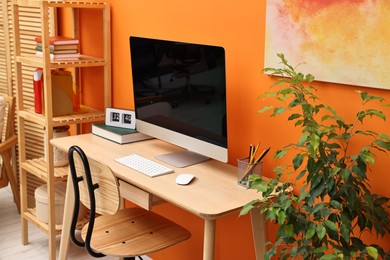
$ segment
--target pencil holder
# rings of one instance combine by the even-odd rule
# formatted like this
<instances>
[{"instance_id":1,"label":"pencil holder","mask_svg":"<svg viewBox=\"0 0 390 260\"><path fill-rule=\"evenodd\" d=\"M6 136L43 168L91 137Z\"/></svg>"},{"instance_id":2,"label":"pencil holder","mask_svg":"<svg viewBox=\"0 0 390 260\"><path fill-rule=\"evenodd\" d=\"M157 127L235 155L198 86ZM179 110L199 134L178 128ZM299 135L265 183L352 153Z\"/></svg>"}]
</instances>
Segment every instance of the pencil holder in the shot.
<instances>
[{"instance_id":1,"label":"pencil holder","mask_svg":"<svg viewBox=\"0 0 390 260\"><path fill-rule=\"evenodd\" d=\"M250 175L257 174L255 175L261 176L262 170L262 161L255 163L249 163L249 157L245 157L247 158L241 158L237 160L238 162L238 168L237 183L240 185L248 188L250 183L248 180Z\"/></svg>"}]
</instances>

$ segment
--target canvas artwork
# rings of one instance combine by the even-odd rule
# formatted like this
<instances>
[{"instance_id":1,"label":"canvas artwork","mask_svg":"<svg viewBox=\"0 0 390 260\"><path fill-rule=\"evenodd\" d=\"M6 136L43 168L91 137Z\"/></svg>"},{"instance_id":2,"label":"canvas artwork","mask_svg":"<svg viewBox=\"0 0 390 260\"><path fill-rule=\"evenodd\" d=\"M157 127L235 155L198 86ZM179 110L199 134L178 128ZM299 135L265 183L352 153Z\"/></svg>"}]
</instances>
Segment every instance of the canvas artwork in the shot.
<instances>
[{"instance_id":1,"label":"canvas artwork","mask_svg":"<svg viewBox=\"0 0 390 260\"><path fill-rule=\"evenodd\" d=\"M276 54L282 52L292 66L303 62L298 71L314 74L316 80L377 88L390 89L390 0L267 0L266 19L266 34L265 67L279 67L280 61Z\"/></svg>"}]
</instances>

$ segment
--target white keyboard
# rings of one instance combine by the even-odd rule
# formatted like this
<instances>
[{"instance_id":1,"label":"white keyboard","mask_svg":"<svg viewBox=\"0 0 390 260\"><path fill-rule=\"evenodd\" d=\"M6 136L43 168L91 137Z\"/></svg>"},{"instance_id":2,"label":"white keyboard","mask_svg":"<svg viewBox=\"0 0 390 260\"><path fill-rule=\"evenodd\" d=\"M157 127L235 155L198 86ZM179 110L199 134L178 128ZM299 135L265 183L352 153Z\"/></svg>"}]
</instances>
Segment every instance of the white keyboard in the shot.
<instances>
[{"instance_id":1,"label":"white keyboard","mask_svg":"<svg viewBox=\"0 0 390 260\"><path fill-rule=\"evenodd\" d=\"M154 177L159 176L165 174L172 173L173 169L167 167L156 162L143 157L136 154L132 154L127 156L115 159L115 161L146 175L150 177Z\"/></svg>"}]
</instances>

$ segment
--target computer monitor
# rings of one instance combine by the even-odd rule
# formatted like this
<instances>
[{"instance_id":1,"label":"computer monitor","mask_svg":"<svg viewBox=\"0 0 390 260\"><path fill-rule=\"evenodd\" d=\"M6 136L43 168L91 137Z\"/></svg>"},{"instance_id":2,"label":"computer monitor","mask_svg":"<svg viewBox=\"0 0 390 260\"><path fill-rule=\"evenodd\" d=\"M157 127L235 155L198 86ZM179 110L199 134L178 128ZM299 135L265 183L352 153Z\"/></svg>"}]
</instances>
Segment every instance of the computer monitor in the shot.
<instances>
[{"instance_id":1,"label":"computer monitor","mask_svg":"<svg viewBox=\"0 0 390 260\"><path fill-rule=\"evenodd\" d=\"M136 125L138 131L187 149L179 153L158 155L156 158L178 167L185 167L211 158L227 163L228 155L226 107L225 51L223 47L158 39L154 39L132 36L129 38L135 109L137 118Z\"/></svg>"}]
</instances>

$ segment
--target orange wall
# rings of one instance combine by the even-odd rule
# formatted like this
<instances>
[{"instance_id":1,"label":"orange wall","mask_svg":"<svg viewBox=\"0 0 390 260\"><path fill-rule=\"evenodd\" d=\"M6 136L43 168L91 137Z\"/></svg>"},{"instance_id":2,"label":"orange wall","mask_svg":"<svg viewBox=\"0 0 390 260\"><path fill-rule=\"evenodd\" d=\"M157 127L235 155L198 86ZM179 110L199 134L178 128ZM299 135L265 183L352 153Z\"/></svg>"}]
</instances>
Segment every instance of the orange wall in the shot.
<instances>
[{"instance_id":1,"label":"orange wall","mask_svg":"<svg viewBox=\"0 0 390 260\"><path fill-rule=\"evenodd\" d=\"M115 107L133 109L129 46L128 37L132 35L224 46L226 53L229 147L229 163L236 165L236 159L246 155L249 144L261 141L263 148L271 145L273 151L297 139L299 132L282 118L270 118L266 115L255 113L262 105L257 96L268 89L271 79L261 73L263 66L264 50L265 10L266 0L246 0L245 4L229 0L209 0L183 1L177 0L149 1L112 0L111 4L112 8L112 77L113 103ZM239 218L236 213L217 220L216 259L254 259L254 254L250 223L247 216ZM192 234L192 238L178 246L152 256L156 259L201 259L203 226L202 220L172 205L157 206L156 210L188 228ZM337 109L339 113L348 118L358 109L358 98L354 91L361 88L336 84L318 83L318 95L327 103ZM390 176L387 171L390 160L388 156L380 156L370 178L373 191L390 197ZM83 94L85 102L94 104L96 90L99 86L99 76L102 72L97 69L85 79L88 86ZM86 12L82 18L82 38L93 35L100 30L94 21L95 15ZM82 41L83 52L92 52L101 50L97 41L86 42ZM264 162L264 175L272 176L272 169L276 164L269 155ZM378 131L389 134L389 123L378 122L374 127ZM381 95L390 101L390 91L368 89L372 94ZM372 241L390 249L390 236ZM274 237L274 228L269 227L269 238ZM390 110L386 113L390 116Z\"/></svg>"}]
</instances>

